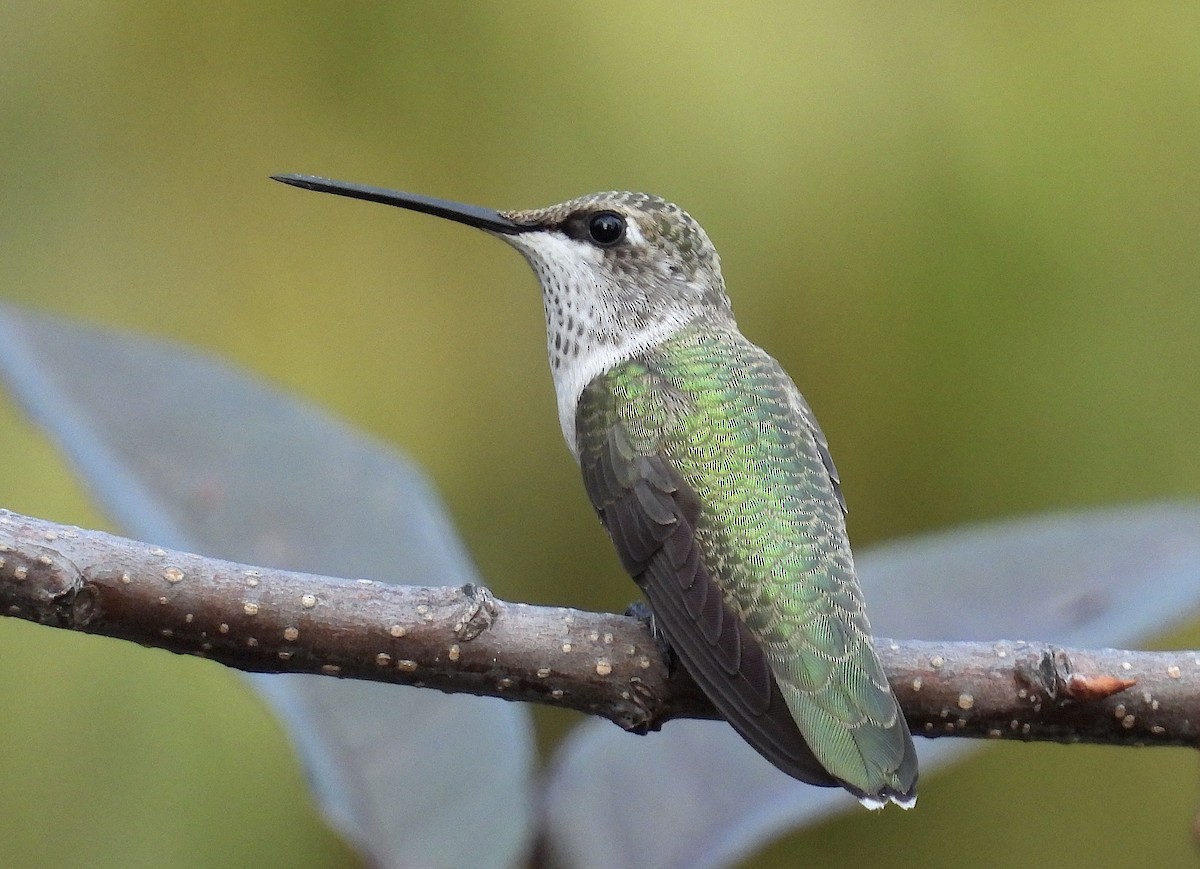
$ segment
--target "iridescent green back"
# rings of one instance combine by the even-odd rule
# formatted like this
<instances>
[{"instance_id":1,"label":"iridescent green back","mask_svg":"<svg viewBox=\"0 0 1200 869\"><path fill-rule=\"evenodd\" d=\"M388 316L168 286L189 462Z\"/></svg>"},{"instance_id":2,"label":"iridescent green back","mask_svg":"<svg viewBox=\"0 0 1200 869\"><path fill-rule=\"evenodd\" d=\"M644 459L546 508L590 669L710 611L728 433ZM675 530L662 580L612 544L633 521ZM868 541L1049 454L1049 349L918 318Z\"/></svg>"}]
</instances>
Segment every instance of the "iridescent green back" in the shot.
<instances>
[{"instance_id":1,"label":"iridescent green back","mask_svg":"<svg viewBox=\"0 0 1200 869\"><path fill-rule=\"evenodd\" d=\"M630 573L639 582L674 648L717 707L758 751L793 775L816 784L841 784L867 800L909 799L915 791L916 759L910 735L874 651L846 535L840 491L823 435L795 385L774 359L727 326L701 323L594 379L582 393L577 412L577 438L586 487Z\"/></svg>"}]
</instances>

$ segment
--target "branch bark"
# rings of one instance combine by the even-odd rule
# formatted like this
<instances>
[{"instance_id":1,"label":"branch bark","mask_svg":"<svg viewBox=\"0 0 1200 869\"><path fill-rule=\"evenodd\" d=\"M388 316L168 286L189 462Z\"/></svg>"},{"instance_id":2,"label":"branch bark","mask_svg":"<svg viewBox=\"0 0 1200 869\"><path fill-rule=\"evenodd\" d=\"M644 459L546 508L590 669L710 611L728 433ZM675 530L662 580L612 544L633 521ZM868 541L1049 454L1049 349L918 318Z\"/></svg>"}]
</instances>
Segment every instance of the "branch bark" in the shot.
<instances>
[{"instance_id":1,"label":"branch bark","mask_svg":"<svg viewBox=\"0 0 1200 869\"><path fill-rule=\"evenodd\" d=\"M313 674L396 683L559 706L607 718L630 732L653 731L672 718L716 718L714 709L681 667L671 667L644 623L631 617L500 601L485 588L398 586L248 566L166 549L0 510L0 614L207 658L245 671ZM915 735L1200 747L1200 651L1147 652L1067 649L1044 643L876 640L885 669Z\"/></svg>"}]
</instances>

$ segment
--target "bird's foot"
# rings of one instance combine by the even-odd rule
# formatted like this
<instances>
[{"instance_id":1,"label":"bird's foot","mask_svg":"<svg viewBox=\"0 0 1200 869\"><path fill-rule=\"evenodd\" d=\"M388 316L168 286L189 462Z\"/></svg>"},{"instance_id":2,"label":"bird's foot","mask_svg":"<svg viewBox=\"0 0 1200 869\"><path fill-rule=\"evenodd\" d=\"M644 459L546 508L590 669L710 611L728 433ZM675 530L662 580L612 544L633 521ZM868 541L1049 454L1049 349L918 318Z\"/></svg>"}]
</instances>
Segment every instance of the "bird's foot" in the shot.
<instances>
[{"instance_id":1,"label":"bird's foot","mask_svg":"<svg viewBox=\"0 0 1200 869\"><path fill-rule=\"evenodd\" d=\"M646 624L667 666L669 673L674 671L679 659L659 626L652 609L643 600L629 604L624 614Z\"/></svg>"}]
</instances>

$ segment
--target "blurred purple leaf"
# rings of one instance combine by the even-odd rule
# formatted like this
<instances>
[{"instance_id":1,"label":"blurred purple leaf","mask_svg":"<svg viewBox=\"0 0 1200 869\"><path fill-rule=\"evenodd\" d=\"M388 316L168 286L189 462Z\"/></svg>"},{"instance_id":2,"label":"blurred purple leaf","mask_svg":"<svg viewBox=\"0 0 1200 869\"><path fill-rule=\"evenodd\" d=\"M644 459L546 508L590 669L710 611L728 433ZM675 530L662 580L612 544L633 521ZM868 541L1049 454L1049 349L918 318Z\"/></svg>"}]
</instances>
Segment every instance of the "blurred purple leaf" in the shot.
<instances>
[{"instance_id":1,"label":"blurred purple leaf","mask_svg":"<svg viewBox=\"0 0 1200 869\"><path fill-rule=\"evenodd\" d=\"M125 332L101 329L0 304L0 374L27 410L60 446L106 513L129 535L155 544L256 564L388 582L457 585L479 580L437 497L421 473L394 449L377 442L267 384L194 350ZM517 703L313 676L249 676L283 719L305 763L321 807L331 823L378 865L435 867L510 866L522 859L529 838L533 747L529 713ZM470 818L471 836L462 835L463 818ZM479 775L480 758L487 758L487 776Z\"/></svg>"},{"instance_id":2,"label":"blurred purple leaf","mask_svg":"<svg viewBox=\"0 0 1200 869\"><path fill-rule=\"evenodd\" d=\"M857 559L876 634L896 638L962 640L1025 639L1088 647L1133 646L1180 623L1200 610L1200 504L1183 502L1066 513L982 525L908 539L864 550ZM799 785L764 761L723 722L679 721L668 723L662 732L638 738L594 718L581 724L562 745L546 778L543 800L544 834L559 865L576 869L635 867L710 869L727 866L759 850L776 836L858 805L847 793ZM979 746L978 742L917 740L923 775Z\"/></svg>"}]
</instances>

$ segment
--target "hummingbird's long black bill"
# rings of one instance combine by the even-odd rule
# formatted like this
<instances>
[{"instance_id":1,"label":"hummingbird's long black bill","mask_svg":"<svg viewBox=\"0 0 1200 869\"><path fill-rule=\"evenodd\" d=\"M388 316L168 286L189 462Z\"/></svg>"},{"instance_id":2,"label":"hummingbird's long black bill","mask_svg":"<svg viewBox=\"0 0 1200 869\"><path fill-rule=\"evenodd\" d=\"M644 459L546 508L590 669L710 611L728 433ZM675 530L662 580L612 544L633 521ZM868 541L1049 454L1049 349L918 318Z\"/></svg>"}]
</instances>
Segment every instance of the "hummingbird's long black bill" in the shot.
<instances>
[{"instance_id":1,"label":"hummingbird's long black bill","mask_svg":"<svg viewBox=\"0 0 1200 869\"><path fill-rule=\"evenodd\" d=\"M273 180L304 189L335 194L399 207L444 218L489 231L507 234L516 234L537 228L529 225L516 223L495 210L411 193L334 180L315 176L292 174L271 175Z\"/></svg>"}]
</instances>

